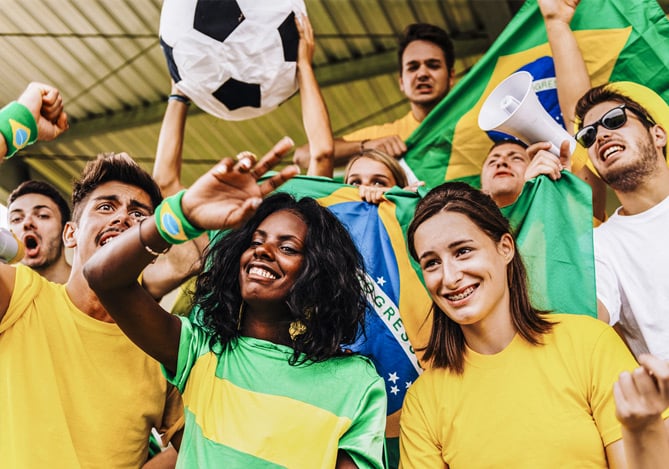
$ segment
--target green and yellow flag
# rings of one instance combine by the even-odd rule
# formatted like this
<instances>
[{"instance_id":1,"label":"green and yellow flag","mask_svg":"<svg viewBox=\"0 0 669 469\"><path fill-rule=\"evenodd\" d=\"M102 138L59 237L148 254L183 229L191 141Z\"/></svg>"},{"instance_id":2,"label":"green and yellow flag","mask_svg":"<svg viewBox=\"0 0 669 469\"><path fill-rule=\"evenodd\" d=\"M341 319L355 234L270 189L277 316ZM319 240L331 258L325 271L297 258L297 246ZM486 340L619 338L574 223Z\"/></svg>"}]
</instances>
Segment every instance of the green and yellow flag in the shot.
<instances>
[{"instance_id":1,"label":"green and yellow flag","mask_svg":"<svg viewBox=\"0 0 669 469\"><path fill-rule=\"evenodd\" d=\"M593 229L590 187L571 173L565 171L558 181L552 181L546 176L540 176L527 182L515 204L502 208L502 213L507 217L514 232L518 248L527 270L532 303L537 308L551 311L596 316L595 272L592 233Z\"/></svg>"},{"instance_id":2,"label":"green and yellow flag","mask_svg":"<svg viewBox=\"0 0 669 469\"><path fill-rule=\"evenodd\" d=\"M532 64L550 56L543 19L535 0L528 0L483 57L454 88L450 94L434 109L408 139L406 162L420 180L424 180L429 188L448 180L462 180L477 185L481 165L491 144L490 140L477 124L477 118L485 98L502 80L519 69L525 69L533 73ZM584 0L579 5L571 24L581 50L594 86L610 81L634 81L649 87L669 102L669 80L666 73L669 68L669 22L656 0ZM543 80L549 88L552 80Z\"/></svg>"}]
</instances>

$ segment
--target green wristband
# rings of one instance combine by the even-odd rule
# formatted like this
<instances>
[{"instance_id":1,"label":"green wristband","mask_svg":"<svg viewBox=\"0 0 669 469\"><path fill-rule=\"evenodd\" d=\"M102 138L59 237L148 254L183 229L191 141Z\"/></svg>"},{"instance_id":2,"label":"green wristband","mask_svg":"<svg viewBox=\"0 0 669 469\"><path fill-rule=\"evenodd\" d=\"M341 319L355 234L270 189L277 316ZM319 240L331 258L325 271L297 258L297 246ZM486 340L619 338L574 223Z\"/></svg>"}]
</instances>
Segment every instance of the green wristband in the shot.
<instances>
[{"instance_id":1,"label":"green wristband","mask_svg":"<svg viewBox=\"0 0 669 469\"><path fill-rule=\"evenodd\" d=\"M163 200L155 210L155 221L157 229L161 236L168 242L172 244L180 244L192 239L196 238L203 234L203 230L192 225L186 218L183 213L181 206L181 202L186 190L183 190L178 193Z\"/></svg>"},{"instance_id":2,"label":"green wristband","mask_svg":"<svg viewBox=\"0 0 669 469\"><path fill-rule=\"evenodd\" d=\"M37 124L35 118L27 107L15 100L0 110L0 132L6 141L7 151L5 158L9 158L17 152L37 140L38 134Z\"/></svg>"}]
</instances>

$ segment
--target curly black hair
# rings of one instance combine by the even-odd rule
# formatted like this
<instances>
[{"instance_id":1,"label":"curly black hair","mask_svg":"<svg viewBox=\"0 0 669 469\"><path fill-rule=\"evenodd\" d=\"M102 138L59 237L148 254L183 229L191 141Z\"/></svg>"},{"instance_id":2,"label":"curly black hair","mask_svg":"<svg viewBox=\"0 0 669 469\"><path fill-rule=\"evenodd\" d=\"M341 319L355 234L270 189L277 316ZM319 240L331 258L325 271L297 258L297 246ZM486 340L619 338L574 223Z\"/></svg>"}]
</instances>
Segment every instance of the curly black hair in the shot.
<instances>
[{"instance_id":1,"label":"curly black hair","mask_svg":"<svg viewBox=\"0 0 669 469\"><path fill-rule=\"evenodd\" d=\"M367 294L372 290L365 280L363 261L347 230L331 212L310 198L295 199L289 194L279 193L266 198L256 212L241 228L232 231L214 241L206 254L205 269L197 279L194 303L198 311L198 321L212 336L211 349L218 350L217 343L224 347L233 346L238 335L238 318L242 300L239 281L240 261L243 252L249 247L254 233L263 220L277 211L286 210L298 215L307 224L307 234L304 241L302 269L285 300L294 320L300 320L306 327L306 333L297 336L292 344L294 352L289 361L292 365L308 362L318 362L343 354L342 346L353 343L359 331L363 330Z\"/></svg>"}]
</instances>

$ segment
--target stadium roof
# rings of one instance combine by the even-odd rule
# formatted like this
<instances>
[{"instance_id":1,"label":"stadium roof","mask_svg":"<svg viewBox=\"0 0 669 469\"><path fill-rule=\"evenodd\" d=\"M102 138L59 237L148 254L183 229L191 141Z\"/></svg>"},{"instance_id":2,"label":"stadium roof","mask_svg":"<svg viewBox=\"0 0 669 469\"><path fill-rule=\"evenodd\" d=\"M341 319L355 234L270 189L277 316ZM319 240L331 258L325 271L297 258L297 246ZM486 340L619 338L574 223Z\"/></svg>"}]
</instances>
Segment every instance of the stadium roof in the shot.
<instances>
[{"instance_id":1,"label":"stadium roof","mask_svg":"<svg viewBox=\"0 0 669 469\"><path fill-rule=\"evenodd\" d=\"M63 92L71 128L56 141L36 144L23 151L20 157L5 162L0 170L0 201L5 202L8 191L24 180L32 178L52 181L64 194L69 194L71 182L88 160L101 151L126 151L150 171L152 167L160 124L170 86L169 77L158 39L161 0L3 0L0 31L3 46L0 50L0 105L16 98L30 81L41 81L55 85ZM365 125L393 120L407 113L408 106L397 85L396 37L408 23L429 22L444 27L453 37L457 54L456 73L459 77L475 64L521 6L523 0L305 0L316 35L315 70L330 112L335 136ZM263 117L241 122L224 121L205 114L192 106L187 125L184 153L183 181L187 185L222 157L234 155L245 149L261 154L283 135L290 135L298 145L305 142L298 97L294 96L278 109ZM659 2L667 12L669 0L663 0Z\"/></svg>"}]
</instances>

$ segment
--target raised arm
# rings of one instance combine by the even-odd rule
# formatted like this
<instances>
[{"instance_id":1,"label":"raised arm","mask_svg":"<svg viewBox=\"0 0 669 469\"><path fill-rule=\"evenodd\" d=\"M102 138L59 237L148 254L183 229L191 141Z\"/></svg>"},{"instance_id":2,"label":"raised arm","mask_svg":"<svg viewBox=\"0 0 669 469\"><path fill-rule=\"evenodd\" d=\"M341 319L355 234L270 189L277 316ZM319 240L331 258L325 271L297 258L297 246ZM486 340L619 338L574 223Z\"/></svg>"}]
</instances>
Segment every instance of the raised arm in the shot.
<instances>
[{"instance_id":1,"label":"raised arm","mask_svg":"<svg viewBox=\"0 0 669 469\"><path fill-rule=\"evenodd\" d=\"M152 176L160 188L164 197L172 195L184 188L181 181L182 157L184 134L188 108L191 101L172 83L170 94L160 130Z\"/></svg>"},{"instance_id":2,"label":"raised arm","mask_svg":"<svg viewBox=\"0 0 669 469\"><path fill-rule=\"evenodd\" d=\"M309 161L307 174L332 178L334 169L333 154L333 136L328 111L315 76L312 65L315 44L313 31L307 15L296 16L296 24L300 36L297 65L297 77L299 82L303 124L308 142Z\"/></svg>"},{"instance_id":3,"label":"raised arm","mask_svg":"<svg viewBox=\"0 0 669 469\"><path fill-rule=\"evenodd\" d=\"M164 251L169 245L166 235L159 232L155 221L162 213L159 206L157 210L158 217L149 217L119 236L115 240L96 252L84 266L84 275L104 306L127 336L142 349L161 363L171 372L176 371L178 347L181 328L180 320L163 310L156 302L136 281L139 274L156 256L152 254ZM258 164L246 157L236 163L230 158L225 159L200 178L179 198L166 199L162 204L177 203L175 209L182 224L191 224L202 229L227 229L241 224L259 204L262 198L298 172L294 166L286 167L259 185L256 179L276 165L292 146L292 140L284 138ZM193 232L202 232L194 227Z\"/></svg>"},{"instance_id":4,"label":"raised arm","mask_svg":"<svg viewBox=\"0 0 669 469\"><path fill-rule=\"evenodd\" d=\"M188 109L190 101L172 82L171 89L160 131L153 170L153 177L157 183L164 197L171 196L184 189L181 179L184 134ZM144 270L142 278L143 285L154 298L158 299L174 289L199 271L201 264L201 254L209 242L208 235L204 234L198 238L173 248L165 256L161 256Z\"/></svg>"},{"instance_id":5,"label":"raised arm","mask_svg":"<svg viewBox=\"0 0 669 469\"><path fill-rule=\"evenodd\" d=\"M538 0L539 6L543 16L548 39L554 62L556 73L558 99L567 129L573 129L576 103L583 94L592 87L587 69L575 37L571 29L570 24L580 0Z\"/></svg>"},{"instance_id":6,"label":"raised arm","mask_svg":"<svg viewBox=\"0 0 669 469\"><path fill-rule=\"evenodd\" d=\"M0 155L3 159L10 151L10 157L15 149L21 149L37 140L44 141L49 141L54 139L68 128L67 115L63 109L63 101L59 90L52 86L43 83L31 82L15 102L9 104L0 110L0 132L4 138L0 138ZM8 119L14 119L29 131L24 133L12 134L12 129ZM34 125L37 131L36 135L32 135L31 129Z\"/></svg>"},{"instance_id":7,"label":"raised arm","mask_svg":"<svg viewBox=\"0 0 669 469\"><path fill-rule=\"evenodd\" d=\"M64 111L62 97L58 89L50 85L34 82L29 84L24 91L15 102L11 103L0 110L0 162L26 146L38 140L45 141L53 140L68 128L67 115ZM0 262L0 322L4 316L8 308L14 286L16 269ZM17 131L13 130L10 119L21 124L23 130Z\"/></svg>"},{"instance_id":8,"label":"raised arm","mask_svg":"<svg viewBox=\"0 0 669 469\"><path fill-rule=\"evenodd\" d=\"M548 39L555 65L558 99L566 128L571 133L574 126L576 104L581 96L591 88L591 81L581 52L570 24L580 0L537 0L543 16ZM591 186L593 201L593 215L600 220L605 220L606 192L606 185L586 166L575 168L574 174Z\"/></svg>"}]
</instances>

